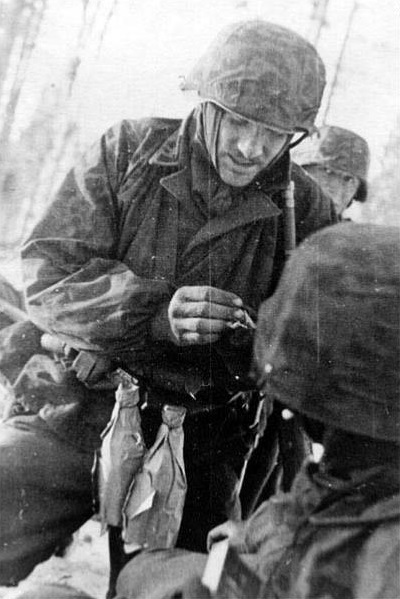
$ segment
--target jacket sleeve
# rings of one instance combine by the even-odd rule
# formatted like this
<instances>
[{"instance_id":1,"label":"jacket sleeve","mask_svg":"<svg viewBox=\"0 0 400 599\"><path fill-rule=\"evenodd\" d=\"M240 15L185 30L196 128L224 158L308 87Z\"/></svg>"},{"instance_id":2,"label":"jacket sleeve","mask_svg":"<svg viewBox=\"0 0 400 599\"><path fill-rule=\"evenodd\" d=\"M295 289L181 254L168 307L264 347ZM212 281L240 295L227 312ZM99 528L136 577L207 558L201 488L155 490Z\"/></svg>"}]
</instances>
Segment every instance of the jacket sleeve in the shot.
<instances>
[{"instance_id":1,"label":"jacket sleeve","mask_svg":"<svg viewBox=\"0 0 400 599\"><path fill-rule=\"evenodd\" d=\"M140 131L130 122L123 122L118 126L110 129L81 159L75 168L70 171L47 211L22 249L22 262L28 313L38 327L58 336L75 348L99 351L112 355L124 349L134 350L142 348L146 345L150 320L162 301L169 297L168 284L165 280L147 279L136 275L118 257L118 242L121 223L118 192L126 170L140 143Z\"/></svg>"}]
</instances>

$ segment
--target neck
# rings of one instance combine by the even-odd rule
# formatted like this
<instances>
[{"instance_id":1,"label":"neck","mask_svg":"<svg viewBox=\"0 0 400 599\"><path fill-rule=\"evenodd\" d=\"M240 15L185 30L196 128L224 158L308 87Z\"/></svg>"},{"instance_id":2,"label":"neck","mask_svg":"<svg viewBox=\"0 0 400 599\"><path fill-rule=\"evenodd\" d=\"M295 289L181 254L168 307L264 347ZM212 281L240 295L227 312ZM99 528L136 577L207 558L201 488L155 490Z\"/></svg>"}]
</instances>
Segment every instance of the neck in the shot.
<instances>
[{"instance_id":1,"label":"neck","mask_svg":"<svg viewBox=\"0 0 400 599\"><path fill-rule=\"evenodd\" d=\"M395 469L399 472L400 466L400 447L394 443L376 440L365 436L357 435L334 429L327 429L324 440L325 453L323 459L324 468L332 474L342 478L346 478L350 476L352 472L382 466Z\"/></svg>"}]
</instances>

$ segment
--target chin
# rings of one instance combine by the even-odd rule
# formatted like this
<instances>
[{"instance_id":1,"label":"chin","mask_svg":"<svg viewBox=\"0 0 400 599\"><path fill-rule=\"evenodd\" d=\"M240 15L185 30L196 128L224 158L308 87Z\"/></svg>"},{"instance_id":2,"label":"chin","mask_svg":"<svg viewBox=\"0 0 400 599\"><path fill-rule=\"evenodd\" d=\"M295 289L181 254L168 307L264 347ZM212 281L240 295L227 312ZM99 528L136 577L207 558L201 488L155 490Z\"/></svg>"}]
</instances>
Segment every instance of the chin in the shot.
<instances>
[{"instance_id":1,"label":"chin","mask_svg":"<svg viewBox=\"0 0 400 599\"><path fill-rule=\"evenodd\" d=\"M219 173L222 180L227 184L233 187L245 187L251 183L254 179L256 177L257 173L251 176L247 175L228 172L224 171Z\"/></svg>"}]
</instances>

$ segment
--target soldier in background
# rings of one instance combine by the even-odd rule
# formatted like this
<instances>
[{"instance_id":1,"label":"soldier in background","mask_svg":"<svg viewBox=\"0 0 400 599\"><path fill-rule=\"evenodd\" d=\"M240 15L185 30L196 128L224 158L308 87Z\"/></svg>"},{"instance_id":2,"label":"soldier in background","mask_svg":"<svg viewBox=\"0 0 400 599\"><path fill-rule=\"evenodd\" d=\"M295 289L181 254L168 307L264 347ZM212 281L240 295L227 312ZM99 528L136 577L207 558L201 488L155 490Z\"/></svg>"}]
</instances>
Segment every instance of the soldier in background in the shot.
<instances>
[{"instance_id":1,"label":"soldier in background","mask_svg":"<svg viewBox=\"0 0 400 599\"><path fill-rule=\"evenodd\" d=\"M301 165L332 199L339 217L349 208L353 201L366 202L368 191L367 180L370 158L369 148L365 139L350 130L335 126L326 126L319 127L319 130L293 151L293 160Z\"/></svg>"}]
</instances>

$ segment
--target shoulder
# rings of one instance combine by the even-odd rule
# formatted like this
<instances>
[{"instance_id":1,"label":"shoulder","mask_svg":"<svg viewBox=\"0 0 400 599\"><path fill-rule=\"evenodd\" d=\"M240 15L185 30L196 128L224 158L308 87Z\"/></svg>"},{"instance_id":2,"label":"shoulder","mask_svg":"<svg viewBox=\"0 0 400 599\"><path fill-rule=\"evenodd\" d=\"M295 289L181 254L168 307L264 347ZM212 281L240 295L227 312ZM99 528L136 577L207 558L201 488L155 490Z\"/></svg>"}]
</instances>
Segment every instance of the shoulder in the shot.
<instances>
[{"instance_id":1,"label":"shoulder","mask_svg":"<svg viewBox=\"0 0 400 599\"><path fill-rule=\"evenodd\" d=\"M122 176L134 166L146 164L153 154L172 136L177 138L177 133L181 124L181 120L177 119L155 118L147 118L135 120L125 119L114 125L106 131L101 140L101 153L110 173L116 173L118 179Z\"/></svg>"},{"instance_id":2,"label":"shoulder","mask_svg":"<svg viewBox=\"0 0 400 599\"><path fill-rule=\"evenodd\" d=\"M144 140L162 143L173 133L180 127L181 120L177 119L157 118L145 118L136 120L125 119L110 127L106 132L104 137L108 145L114 144L124 144L128 149L131 148L133 150L141 145Z\"/></svg>"}]
</instances>

